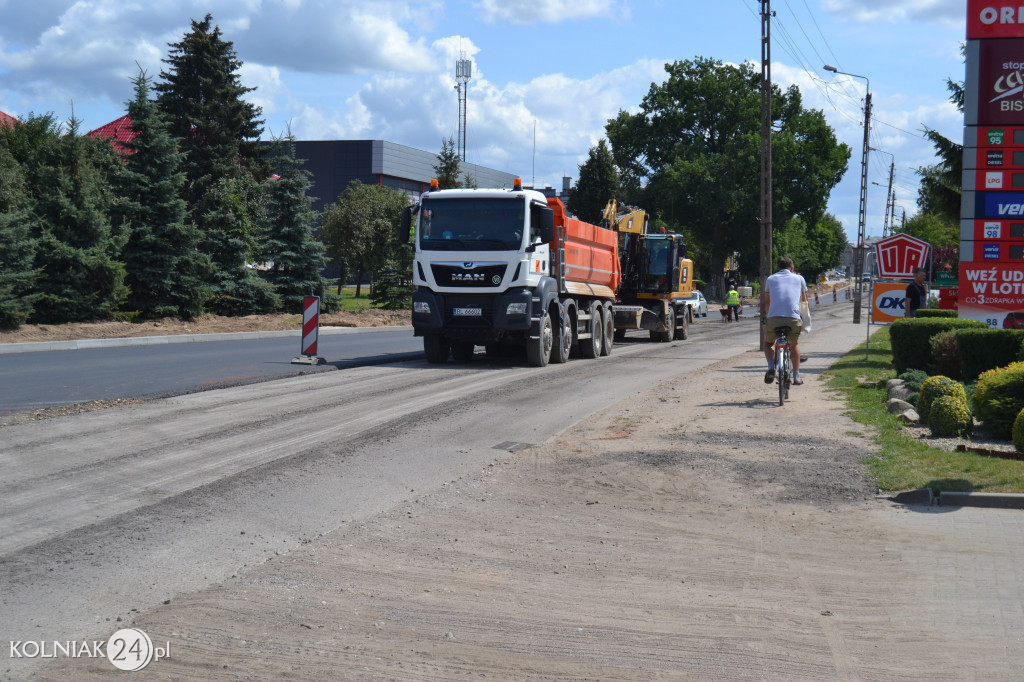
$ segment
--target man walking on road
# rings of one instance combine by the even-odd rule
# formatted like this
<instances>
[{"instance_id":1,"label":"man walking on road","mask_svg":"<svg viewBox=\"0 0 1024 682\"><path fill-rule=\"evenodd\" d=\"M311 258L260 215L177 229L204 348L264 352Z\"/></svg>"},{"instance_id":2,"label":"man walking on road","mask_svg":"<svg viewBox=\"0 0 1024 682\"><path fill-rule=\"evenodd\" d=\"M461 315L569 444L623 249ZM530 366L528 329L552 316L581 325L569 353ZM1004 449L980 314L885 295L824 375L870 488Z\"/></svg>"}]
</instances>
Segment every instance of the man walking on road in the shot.
<instances>
[{"instance_id":1,"label":"man walking on road","mask_svg":"<svg viewBox=\"0 0 1024 682\"><path fill-rule=\"evenodd\" d=\"M794 265L791 258L784 256L778 260L778 271L766 279L766 291L768 298L768 309L763 342L764 353L769 366L764 378L766 384L772 383L775 378L774 340L778 335L778 327L787 326L790 330L787 335L791 349L791 355L794 373L792 385L801 385L799 336L802 330L800 307L801 302L807 302L807 286L803 277L794 272Z\"/></svg>"}]
</instances>

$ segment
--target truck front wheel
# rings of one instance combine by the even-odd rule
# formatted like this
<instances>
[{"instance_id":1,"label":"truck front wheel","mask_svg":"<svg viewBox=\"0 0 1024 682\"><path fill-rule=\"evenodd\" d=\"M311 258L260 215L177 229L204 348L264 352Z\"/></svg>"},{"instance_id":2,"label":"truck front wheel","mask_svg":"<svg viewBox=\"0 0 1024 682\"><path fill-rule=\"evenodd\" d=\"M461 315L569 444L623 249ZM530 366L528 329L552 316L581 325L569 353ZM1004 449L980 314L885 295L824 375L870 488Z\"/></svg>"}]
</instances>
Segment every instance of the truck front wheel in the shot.
<instances>
[{"instance_id":1,"label":"truck front wheel","mask_svg":"<svg viewBox=\"0 0 1024 682\"><path fill-rule=\"evenodd\" d=\"M688 309L684 310L680 318L677 318L677 322L674 337L677 340L686 340L688 336L688 330L689 324L692 320Z\"/></svg>"},{"instance_id":2,"label":"truck front wheel","mask_svg":"<svg viewBox=\"0 0 1024 682\"><path fill-rule=\"evenodd\" d=\"M551 319L548 312L544 310L538 323L538 333L537 338L527 337L527 358L529 366L540 367L545 367L548 363L551 352L554 342L554 334Z\"/></svg>"},{"instance_id":3,"label":"truck front wheel","mask_svg":"<svg viewBox=\"0 0 1024 682\"><path fill-rule=\"evenodd\" d=\"M443 364L447 362L450 351L450 344L441 334L425 334L423 338L424 350L426 356L429 363L434 364Z\"/></svg>"}]
</instances>

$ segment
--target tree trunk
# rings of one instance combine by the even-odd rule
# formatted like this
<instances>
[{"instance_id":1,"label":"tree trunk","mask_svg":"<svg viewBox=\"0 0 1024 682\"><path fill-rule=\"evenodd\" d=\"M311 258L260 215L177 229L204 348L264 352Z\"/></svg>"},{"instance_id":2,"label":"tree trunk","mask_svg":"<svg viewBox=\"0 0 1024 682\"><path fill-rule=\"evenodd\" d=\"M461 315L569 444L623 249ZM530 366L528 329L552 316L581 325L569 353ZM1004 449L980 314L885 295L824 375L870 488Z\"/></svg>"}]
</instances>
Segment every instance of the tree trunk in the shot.
<instances>
[{"instance_id":1,"label":"tree trunk","mask_svg":"<svg viewBox=\"0 0 1024 682\"><path fill-rule=\"evenodd\" d=\"M361 267L357 268L356 293L355 295L357 299L361 293L361 283L363 272Z\"/></svg>"}]
</instances>

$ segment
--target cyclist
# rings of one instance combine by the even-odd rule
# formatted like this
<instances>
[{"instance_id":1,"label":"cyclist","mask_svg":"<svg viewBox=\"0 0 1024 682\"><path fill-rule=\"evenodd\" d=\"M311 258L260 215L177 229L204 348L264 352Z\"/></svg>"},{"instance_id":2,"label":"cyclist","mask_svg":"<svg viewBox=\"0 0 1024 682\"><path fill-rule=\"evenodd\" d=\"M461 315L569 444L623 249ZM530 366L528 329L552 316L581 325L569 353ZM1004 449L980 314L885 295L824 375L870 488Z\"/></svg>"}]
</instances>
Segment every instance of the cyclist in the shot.
<instances>
[{"instance_id":1,"label":"cyclist","mask_svg":"<svg viewBox=\"0 0 1024 682\"><path fill-rule=\"evenodd\" d=\"M778 335L778 327L787 326L790 330L787 335L791 349L791 355L793 367L793 385L801 385L799 337L802 330L800 307L801 301L807 302L807 286L803 277L794 272L794 265L791 257L783 256L778 259L778 271L766 279L766 293L768 297L768 308L763 343L764 353L769 367L764 377L765 383L770 384L775 380L774 340Z\"/></svg>"}]
</instances>

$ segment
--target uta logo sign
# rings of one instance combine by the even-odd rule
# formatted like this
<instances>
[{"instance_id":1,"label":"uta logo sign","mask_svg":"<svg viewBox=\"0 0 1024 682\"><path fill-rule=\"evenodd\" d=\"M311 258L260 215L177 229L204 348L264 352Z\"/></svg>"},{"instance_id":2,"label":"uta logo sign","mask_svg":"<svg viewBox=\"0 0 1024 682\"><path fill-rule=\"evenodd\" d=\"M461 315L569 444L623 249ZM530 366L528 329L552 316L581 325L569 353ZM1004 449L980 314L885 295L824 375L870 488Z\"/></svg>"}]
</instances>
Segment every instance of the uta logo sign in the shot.
<instances>
[{"instance_id":1,"label":"uta logo sign","mask_svg":"<svg viewBox=\"0 0 1024 682\"><path fill-rule=\"evenodd\" d=\"M927 267L928 258L930 247L929 243L906 234L900 234L881 240L875 244L879 274L884 279L900 279L913 277L914 270L919 267Z\"/></svg>"}]
</instances>

